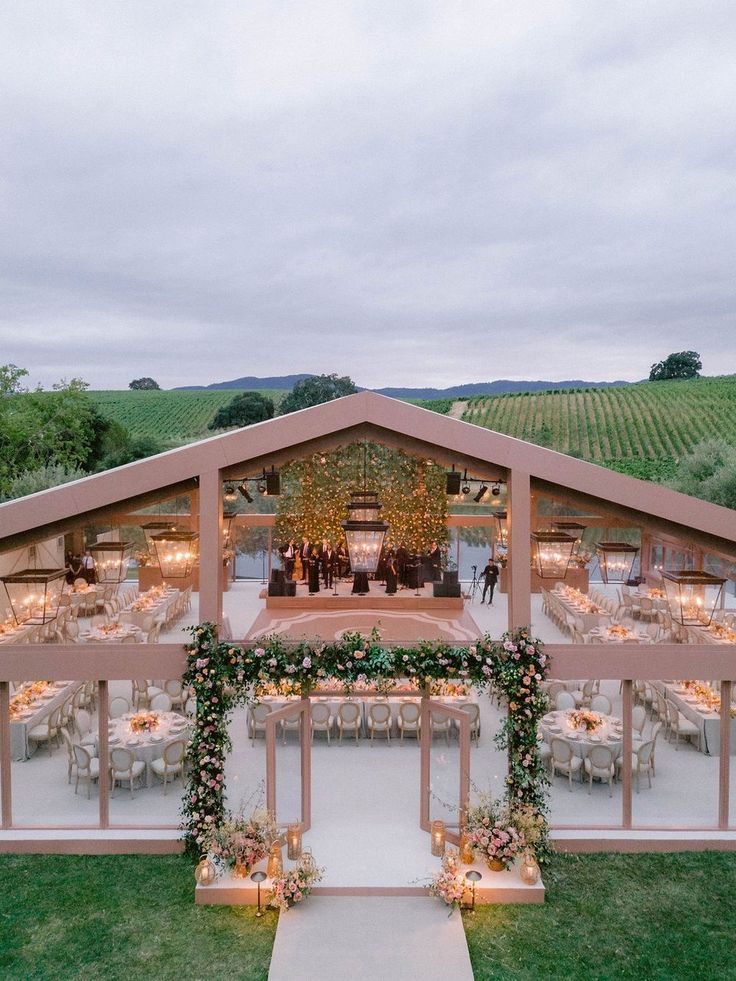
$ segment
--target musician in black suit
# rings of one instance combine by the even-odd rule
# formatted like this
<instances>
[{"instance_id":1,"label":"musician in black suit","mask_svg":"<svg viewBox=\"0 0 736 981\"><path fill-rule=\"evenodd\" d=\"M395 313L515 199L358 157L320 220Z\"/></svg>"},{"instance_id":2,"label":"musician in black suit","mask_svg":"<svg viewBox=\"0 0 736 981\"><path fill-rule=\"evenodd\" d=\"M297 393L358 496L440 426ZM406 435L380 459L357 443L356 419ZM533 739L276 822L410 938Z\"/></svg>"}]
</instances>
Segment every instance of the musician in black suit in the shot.
<instances>
[{"instance_id":1,"label":"musician in black suit","mask_svg":"<svg viewBox=\"0 0 736 981\"><path fill-rule=\"evenodd\" d=\"M500 574L499 568L495 563L491 556L481 575L484 583L481 604L484 602L486 594L489 590L489 605L492 605L494 590Z\"/></svg>"},{"instance_id":2,"label":"musician in black suit","mask_svg":"<svg viewBox=\"0 0 736 981\"><path fill-rule=\"evenodd\" d=\"M308 575L308 565L312 549L311 543L307 537L303 537L302 543L300 547L300 555L302 566L302 574L301 581L306 583Z\"/></svg>"},{"instance_id":3,"label":"musician in black suit","mask_svg":"<svg viewBox=\"0 0 736 981\"><path fill-rule=\"evenodd\" d=\"M385 559L385 568L386 594L395 594L397 590L397 572L396 557L393 549L389 549Z\"/></svg>"},{"instance_id":4,"label":"musician in black suit","mask_svg":"<svg viewBox=\"0 0 736 981\"><path fill-rule=\"evenodd\" d=\"M329 589L333 588L335 567L337 559L336 553L329 541L325 540L323 542L320 556L323 580L325 589Z\"/></svg>"},{"instance_id":5,"label":"musician in black suit","mask_svg":"<svg viewBox=\"0 0 736 981\"><path fill-rule=\"evenodd\" d=\"M308 590L310 594L319 592L320 589L319 582L320 567L321 563L318 546L313 546L310 554L307 560L308 574Z\"/></svg>"},{"instance_id":6,"label":"musician in black suit","mask_svg":"<svg viewBox=\"0 0 736 981\"><path fill-rule=\"evenodd\" d=\"M296 557L296 547L293 537L280 550L284 567L286 579L292 580Z\"/></svg>"},{"instance_id":7,"label":"musician in black suit","mask_svg":"<svg viewBox=\"0 0 736 981\"><path fill-rule=\"evenodd\" d=\"M396 550L395 561L397 572L398 583L402 588L406 588L407 584L407 572L408 552L404 544L401 542Z\"/></svg>"},{"instance_id":8,"label":"musician in black suit","mask_svg":"<svg viewBox=\"0 0 736 981\"><path fill-rule=\"evenodd\" d=\"M433 581L437 581L441 579L441 565L442 557L440 548L436 542L432 542L428 555L428 561L431 568Z\"/></svg>"}]
</instances>

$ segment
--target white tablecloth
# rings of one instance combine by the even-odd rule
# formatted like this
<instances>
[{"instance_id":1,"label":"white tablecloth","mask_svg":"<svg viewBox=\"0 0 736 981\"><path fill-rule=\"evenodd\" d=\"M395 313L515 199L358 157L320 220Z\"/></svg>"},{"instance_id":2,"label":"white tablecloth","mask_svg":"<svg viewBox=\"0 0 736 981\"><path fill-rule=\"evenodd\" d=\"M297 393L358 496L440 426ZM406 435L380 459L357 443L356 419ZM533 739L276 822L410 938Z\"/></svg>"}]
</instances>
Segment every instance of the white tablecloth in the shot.
<instances>
[{"instance_id":1,"label":"white tablecloth","mask_svg":"<svg viewBox=\"0 0 736 981\"><path fill-rule=\"evenodd\" d=\"M138 713L128 713L118 718L109 721L109 751L119 746L128 749L134 754L136 759L149 764L154 760L162 757L165 747L176 740L189 738L189 728L186 718L174 712L155 712L160 724L155 731L134 733L130 727L130 719ZM147 767L147 784L151 786L152 778L151 769Z\"/></svg>"},{"instance_id":2,"label":"white tablecloth","mask_svg":"<svg viewBox=\"0 0 736 981\"><path fill-rule=\"evenodd\" d=\"M649 683L674 704L680 713L687 719L697 725L701 733L700 744L700 751L708 755L720 755L720 717L718 712L708 710L703 706L699 706L697 702L690 700L690 696L677 686L656 680ZM736 720L732 720L730 735L730 754L736 754Z\"/></svg>"},{"instance_id":3,"label":"white tablecloth","mask_svg":"<svg viewBox=\"0 0 736 981\"><path fill-rule=\"evenodd\" d=\"M172 589L169 593L165 594L157 603L143 610L138 611L129 609L123 611L125 614L124 620L141 628L149 618L166 620L170 609L179 599L180 594L178 589ZM144 598L146 594L142 594L139 598Z\"/></svg>"},{"instance_id":4,"label":"white tablecloth","mask_svg":"<svg viewBox=\"0 0 736 981\"><path fill-rule=\"evenodd\" d=\"M133 637L137 642L143 640L143 634L139 627L131 625L122 625L116 629L108 632L94 629L80 633L79 638L81 642L88 643L120 643Z\"/></svg>"},{"instance_id":5,"label":"white tablecloth","mask_svg":"<svg viewBox=\"0 0 736 981\"><path fill-rule=\"evenodd\" d=\"M604 745L612 750L615 759L620 755L623 745L622 725L620 720L612 716L595 713L601 716L603 723L602 727L593 733L588 733L585 729L579 730L572 727L568 720L569 712L565 710L559 710L547 714L540 722L540 730L545 739L550 742L555 738L561 738L569 741L575 754L584 759L595 745ZM557 725L557 730L551 727Z\"/></svg>"},{"instance_id":6,"label":"white tablecloth","mask_svg":"<svg viewBox=\"0 0 736 981\"><path fill-rule=\"evenodd\" d=\"M83 686L80 682L55 682L49 690L51 697L37 699L29 708L29 714L19 720L10 722L11 738L11 756L14 761L27 760L35 750L35 744L28 744L28 732L34 727L43 723L53 710L61 706Z\"/></svg>"}]
</instances>

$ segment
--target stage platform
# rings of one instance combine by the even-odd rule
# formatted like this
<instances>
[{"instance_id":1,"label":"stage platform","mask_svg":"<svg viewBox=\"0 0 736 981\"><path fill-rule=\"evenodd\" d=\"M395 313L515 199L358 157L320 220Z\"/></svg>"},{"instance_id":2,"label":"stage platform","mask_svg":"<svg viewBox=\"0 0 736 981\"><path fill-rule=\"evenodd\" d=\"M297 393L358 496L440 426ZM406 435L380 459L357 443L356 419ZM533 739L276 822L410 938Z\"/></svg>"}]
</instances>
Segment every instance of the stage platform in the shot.
<instances>
[{"instance_id":1,"label":"stage platform","mask_svg":"<svg viewBox=\"0 0 736 981\"><path fill-rule=\"evenodd\" d=\"M266 610L294 611L301 610L317 611L338 610L354 610L427 611L438 612L443 610L462 611L464 607L464 598L433 597L422 593L418 596L407 590L391 595L384 592L372 592L365 595L350 594L346 595L335 595L327 592L298 594L294 597L268 597L266 591L261 592L261 598L266 599Z\"/></svg>"}]
</instances>

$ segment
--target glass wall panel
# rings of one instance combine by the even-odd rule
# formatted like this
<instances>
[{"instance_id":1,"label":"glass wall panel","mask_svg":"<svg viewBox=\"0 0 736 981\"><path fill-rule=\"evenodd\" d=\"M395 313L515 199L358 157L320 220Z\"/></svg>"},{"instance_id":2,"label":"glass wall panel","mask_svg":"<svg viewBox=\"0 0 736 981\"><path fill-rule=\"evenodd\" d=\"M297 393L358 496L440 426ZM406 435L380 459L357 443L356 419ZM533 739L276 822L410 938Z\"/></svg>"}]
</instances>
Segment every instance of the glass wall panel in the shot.
<instances>
[{"instance_id":1,"label":"glass wall panel","mask_svg":"<svg viewBox=\"0 0 736 981\"><path fill-rule=\"evenodd\" d=\"M96 684L92 682L51 682L40 680L25 680L11 683L11 773L13 824L23 826L97 826L99 821L97 746L97 711Z\"/></svg>"},{"instance_id":2,"label":"glass wall panel","mask_svg":"<svg viewBox=\"0 0 736 981\"><path fill-rule=\"evenodd\" d=\"M242 810L248 815L253 809L265 807L266 749L264 714L272 708L285 703L274 699L265 699L261 705L239 706L231 714L228 728L233 747L226 760L225 770L227 807L235 814Z\"/></svg>"},{"instance_id":3,"label":"glass wall panel","mask_svg":"<svg viewBox=\"0 0 736 981\"><path fill-rule=\"evenodd\" d=\"M110 681L109 686L109 718L108 723L110 766L110 823L120 825L178 825L183 791L184 758L190 731L190 716L194 710L194 703L178 679L140 678L127 681Z\"/></svg>"},{"instance_id":4,"label":"glass wall panel","mask_svg":"<svg viewBox=\"0 0 736 981\"><path fill-rule=\"evenodd\" d=\"M634 726L635 747L632 759L633 774L632 816L635 825L651 825L663 827L713 827L717 825L718 809L719 749L719 721L717 713L710 711L706 704L705 685L692 686L679 680L644 679L634 683L635 712L642 720L642 728Z\"/></svg>"},{"instance_id":5,"label":"glass wall panel","mask_svg":"<svg viewBox=\"0 0 736 981\"><path fill-rule=\"evenodd\" d=\"M549 760L551 783L549 801L550 822L554 825L597 826L618 826L622 820L622 804L617 762L621 756L623 739L622 718L622 701L619 682L599 679L579 679L565 682L547 681L546 685L551 702L550 710L540 723L540 736L543 755Z\"/></svg>"}]
</instances>

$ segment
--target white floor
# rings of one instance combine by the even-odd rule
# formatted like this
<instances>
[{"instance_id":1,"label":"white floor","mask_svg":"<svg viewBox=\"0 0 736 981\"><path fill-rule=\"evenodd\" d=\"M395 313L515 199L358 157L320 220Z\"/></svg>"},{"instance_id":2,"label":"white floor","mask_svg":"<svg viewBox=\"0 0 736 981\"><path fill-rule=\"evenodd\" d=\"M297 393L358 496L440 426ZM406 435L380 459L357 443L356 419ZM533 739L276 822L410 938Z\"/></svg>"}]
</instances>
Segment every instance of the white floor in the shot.
<instances>
[{"instance_id":1,"label":"white floor","mask_svg":"<svg viewBox=\"0 0 736 981\"><path fill-rule=\"evenodd\" d=\"M457 912L448 917L446 907L435 899L413 897L377 898L312 896L308 902L294 907L279 920L269 973L269 981L294 981L298 979L318 979L324 981L385 981L392 979L404 981L472 981L473 975L461 917Z\"/></svg>"}]
</instances>

